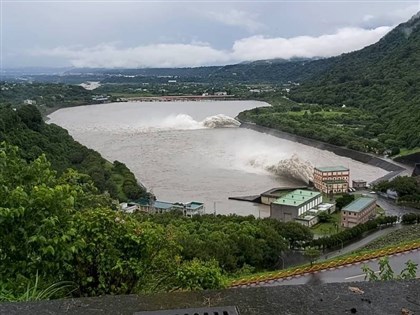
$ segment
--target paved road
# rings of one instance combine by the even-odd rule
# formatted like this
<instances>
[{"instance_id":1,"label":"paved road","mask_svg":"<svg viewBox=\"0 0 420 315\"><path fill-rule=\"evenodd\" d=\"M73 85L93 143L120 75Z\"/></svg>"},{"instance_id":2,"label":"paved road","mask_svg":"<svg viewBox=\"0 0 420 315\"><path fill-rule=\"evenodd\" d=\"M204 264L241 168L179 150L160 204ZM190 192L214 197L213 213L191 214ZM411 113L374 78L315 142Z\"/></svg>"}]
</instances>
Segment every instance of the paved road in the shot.
<instances>
[{"instance_id":1,"label":"paved road","mask_svg":"<svg viewBox=\"0 0 420 315\"><path fill-rule=\"evenodd\" d=\"M387 227L380 230L376 231L357 241L345 246L343 249L336 250L332 252L327 253L321 256L319 260L324 260L332 258L346 254L354 251L362 247L379 238L403 227L401 224L397 224L391 227Z\"/></svg>"},{"instance_id":2,"label":"paved road","mask_svg":"<svg viewBox=\"0 0 420 315\"><path fill-rule=\"evenodd\" d=\"M405 214L410 213L416 213L420 212L420 210L409 207L402 206L398 205L393 201L387 198L381 197L382 196L377 196L377 204L382 208L385 210L385 214L391 216L395 216L395 215L400 217Z\"/></svg>"},{"instance_id":3,"label":"paved road","mask_svg":"<svg viewBox=\"0 0 420 315\"><path fill-rule=\"evenodd\" d=\"M384 209L386 215L391 216L402 216L403 214L416 212L414 213L420 212L420 210L418 209L413 208L404 206L401 206L397 204L391 199L386 198L381 196L377 194L371 194L370 191L364 190L360 190L362 191L357 191L351 194L365 194L368 196L376 199L379 206Z\"/></svg>"},{"instance_id":4,"label":"paved road","mask_svg":"<svg viewBox=\"0 0 420 315\"><path fill-rule=\"evenodd\" d=\"M257 285L258 286L294 285L303 284L310 282L326 283L341 282L348 282L365 281L363 273L361 269L365 263L378 273L378 259L364 263L360 263L353 265L345 266L332 270L326 270L316 273L317 274L305 275L290 279L280 279L271 283L265 283ZM420 249L417 250L400 254L394 255L389 258L390 264L395 273L398 274L403 270L407 261L410 260L418 264L417 271L417 277L420 277Z\"/></svg>"}]
</instances>

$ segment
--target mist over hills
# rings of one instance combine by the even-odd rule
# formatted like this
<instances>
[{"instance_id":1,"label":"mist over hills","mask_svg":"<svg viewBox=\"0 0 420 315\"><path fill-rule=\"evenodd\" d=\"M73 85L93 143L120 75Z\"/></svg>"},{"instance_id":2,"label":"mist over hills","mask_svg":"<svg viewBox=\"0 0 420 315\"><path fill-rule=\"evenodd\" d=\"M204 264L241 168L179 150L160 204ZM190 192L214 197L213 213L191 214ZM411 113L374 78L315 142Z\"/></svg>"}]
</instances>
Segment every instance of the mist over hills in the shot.
<instances>
[{"instance_id":1,"label":"mist over hills","mask_svg":"<svg viewBox=\"0 0 420 315\"><path fill-rule=\"evenodd\" d=\"M420 12L404 24L402 23L376 43L356 52L345 54L330 60L331 64L324 72L292 89L290 97L295 101L335 105L339 106L343 104L368 110L378 116L378 120L383 126L384 133L391 135L404 146L411 148L420 146Z\"/></svg>"}]
</instances>

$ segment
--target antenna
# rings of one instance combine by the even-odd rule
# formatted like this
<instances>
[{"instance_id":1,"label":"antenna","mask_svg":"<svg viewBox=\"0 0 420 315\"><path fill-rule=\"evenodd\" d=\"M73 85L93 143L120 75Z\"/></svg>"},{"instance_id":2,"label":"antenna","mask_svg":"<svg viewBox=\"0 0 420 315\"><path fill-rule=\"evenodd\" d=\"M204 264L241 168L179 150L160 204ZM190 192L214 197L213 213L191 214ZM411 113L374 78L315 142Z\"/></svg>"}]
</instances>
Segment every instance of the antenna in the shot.
<instances>
[{"instance_id":1,"label":"antenna","mask_svg":"<svg viewBox=\"0 0 420 315\"><path fill-rule=\"evenodd\" d=\"M214 201L214 214L216 217L216 201Z\"/></svg>"}]
</instances>

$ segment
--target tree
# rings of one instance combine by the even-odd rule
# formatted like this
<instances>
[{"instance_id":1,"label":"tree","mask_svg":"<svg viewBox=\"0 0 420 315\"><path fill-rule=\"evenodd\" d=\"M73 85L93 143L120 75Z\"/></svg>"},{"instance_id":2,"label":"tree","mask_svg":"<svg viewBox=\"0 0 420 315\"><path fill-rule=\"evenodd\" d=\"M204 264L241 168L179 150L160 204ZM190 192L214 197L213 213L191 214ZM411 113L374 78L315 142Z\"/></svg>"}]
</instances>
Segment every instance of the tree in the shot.
<instances>
[{"instance_id":1,"label":"tree","mask_svg":"<svg viewBox=\"0 0 420 315\"><path fill-rule=\"evenodd\" d=\"M312 248L306 248L304 252L304 256L310 261L311 266L312 266L314 261L315 261L320 257L321 253L318 249Z\"/></svg>"},{"instance_id":2,"label":"tree","mask_svg":"<svg viewBox=\"0 0 420 315\"><path fill-rule=\"evenodd\" d=\"M345 194L338 198L336 200L336 207L339 211L340 210L347 205L353 201L354 201L355 197L353 196L355 195Z\"/></svg>"},{"instance_id":3,"label":"tree","mask_svg":"<svg viewBox=\"0 0 420 315\"><path fill-rule=\"evenodd\" d=\"M311 241L313 238L313 234L311 230L305 226L296 222L288 222L283 226L281 234L289 241L290 247L290 248L294 248L299 247L306 243Z\"/></svg>"},{"instance_id":4,"label":"tree","mask_svg":"<svg viewBox=\"0 0 420 315\"><path fill-rule=\"evenodd\" d=\"M205 263L197 259L193 263L183 259L177 233L174 229L160 224L139 220L134 216L112 210L112 200L101 194L86 175L70 170L58 176L44 155L30 162L25 161L20 155L19 148L0 143L0 277L3 284L17 292L34 277L40 277L44 283L54 283L64 280L71 281L77 284L79 294L84 295L117 294L140 292L168 291L175 288L190 289L219 288L223 286L224 280L220 268L215 262Z\"/></svg>"},{"instance_id":5,"label":"tree","mask_svg":"<svg viewBox=\"0 0 420 315\"><path fill-rule=\"evenodd\" d=\"M334 220L333 216L325 211L323 212L321 212L318 216L319 222L322 223L329 223L334 221Z\"/></svg>"}]
</instances>

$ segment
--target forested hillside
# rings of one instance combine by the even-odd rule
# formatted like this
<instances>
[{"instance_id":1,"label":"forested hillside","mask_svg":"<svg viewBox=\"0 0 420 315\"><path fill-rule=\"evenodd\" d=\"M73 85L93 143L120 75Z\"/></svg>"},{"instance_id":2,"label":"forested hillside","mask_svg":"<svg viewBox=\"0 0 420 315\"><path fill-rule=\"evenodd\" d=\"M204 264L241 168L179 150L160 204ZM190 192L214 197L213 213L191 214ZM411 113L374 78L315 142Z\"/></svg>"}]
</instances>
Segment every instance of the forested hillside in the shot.
<instances>
[{"instance_id":1,"label":"forested hillside","mask_svg":"<svg viewBox=\"0 0 420 315\"><path fill-rule=\"evenodd\" d=\"M289 82L300 82L311 78L321 74L332 64L334 59L330 58L331 59L308 60L294 60L290 61L280 60L270 60L258 61L247 63L243 63L225 66L210 74L209 75L209 81L248 83L265 83L284 84Z\"/></svg>"},{"instance_id":2,"label":"forested hillside","mask_svg":"<svg viewBox=\"0 0 420 315\"><path fill-rule=\"evenodd\" d=\"M377 122L382 125L380 135L383 140L397 140L399 147L413 148L420 147L420 12L411 19L395 28L377 43L359 51L343 55L334 59L334 61L324 74L309 80L291 90L290 96L294 101L333 105L339 107L343 105L360 108L377 116Z\"/></svg>"},{"instance_id":3,"label":"forested hillside","mask_svg":"<svg viewBox=\"0 0 420 315\"><path fill-rule=\"evenodd\" d=\"M40 113L35 106L29 105L25 105L17 109L7 106L0 105L0 142L5 141L9 144L20 146L22 156L28 161L32 161L42 154L46 155L55 170L60 174L68 168L73 168L83 173L87 174L91 177L99 191L103 192L107 191L112 197L121 201L129 199L136 199L148 196L146 190L138 184L133 174L124 164L117 161L111 163L102 158L96 151L89 149L77 142L70 136L66 130L53 124L46 124L43 120Z\"/></svg>"},{"instance_id":4,"label":"forested hillside","mask_svg":"<svg viewBox=\"0 0 420 315\"><path fill-rule=\"evenodd\" d=\"M83 105L93 103L92 96L92 92L85 89L80 86L75 85L61 84L26 83L13 83L1 82L0 104L19 106L23 104L25 99L35 101L40 108L47 107L57 107Z\"/></svg>"}]
</instances>

